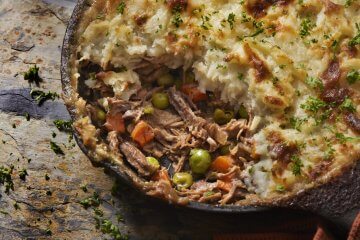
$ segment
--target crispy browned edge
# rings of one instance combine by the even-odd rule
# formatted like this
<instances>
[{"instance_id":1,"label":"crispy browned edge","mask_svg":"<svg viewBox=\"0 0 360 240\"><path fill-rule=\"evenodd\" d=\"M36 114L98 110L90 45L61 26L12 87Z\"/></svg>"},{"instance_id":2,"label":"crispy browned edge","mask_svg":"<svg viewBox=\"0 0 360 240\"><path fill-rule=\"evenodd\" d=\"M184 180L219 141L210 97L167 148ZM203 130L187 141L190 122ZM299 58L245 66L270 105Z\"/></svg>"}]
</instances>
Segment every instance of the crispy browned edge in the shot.
<instances>
[{"instance_id":1,"label":"crispy browned edge","mask_svg":"<svg viewBox=\"0 0 360 240\"><path fill-rule=\"evenodd\" d=\"M285 196L280 199L273 199L265 201L261 200L253 200L241 203L241 205L231 205L219 206L194 202L190 202L186 207L202 210L220 212L247 212L267 210L276 207L286 207L313 211L326 216L338 216L354 209L360 209L360 159L352 164L343 167L337 174L325 180L315 182L313 186L298 192L295 195ZM74 63L75 57L73 54L77 45L77 40L89 20L85 17L85 13L89 6L91 1L87 0L79 0L69 21L63 44L61 62L61 74L64 100L68 102L67 107L72 119L76 120L76 108L68 101L76 91L76 82L73 82L70 77L70 70ZM75 137L79 146L82 150L89 158L95 166L100 166L110 170L113 174L141 191L137 185L126 175L124 171L117 166L108 162L100 162L93 158L85 146L76 132Z\"/></svg>"}]
</instances>

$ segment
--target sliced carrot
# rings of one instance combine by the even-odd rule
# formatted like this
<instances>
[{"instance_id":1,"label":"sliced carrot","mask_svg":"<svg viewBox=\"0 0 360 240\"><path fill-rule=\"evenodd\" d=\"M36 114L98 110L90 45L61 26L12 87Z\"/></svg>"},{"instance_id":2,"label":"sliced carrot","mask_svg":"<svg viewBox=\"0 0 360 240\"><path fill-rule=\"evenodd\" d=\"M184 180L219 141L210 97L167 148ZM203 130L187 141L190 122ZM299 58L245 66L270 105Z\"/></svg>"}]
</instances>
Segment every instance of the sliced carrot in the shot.
<instances>
[{"instance_id":1,"label":"sliced carrot","mask_svg":"<svg viewBox=\"0 0 360 240\"><path fill-rule=\"evenodd\" d=\"M181 86L181 91L190 97L190 98L193 102L197 102L206 100L207 99L207 95L199 90L196 85L192 84L185 84Z\"/></svg>"},{"instance_id":2,"label":"sliced carrot","mask_svg":"<svg viewBox=\"0 0 360 240\"><path fill-rule=\"evenodd\" d=\"M210 168L211 170L223 173L225 173L232 167L234 163L233 159L229 156L218 156L212 163Z\"/></svg>"},{"instance_id":3,"label":"sliced carrot","mask_svg":"<svg viewBox=\"0 0 360 240\"><path fill-rule=\"evenodd\" d=\"M170 178L168 174L168 171L166 169L162 168L161 170L155 172L151 179L154 181L158 181L163 180L169 182L171 184Z\"/></svg>"},{"instance_id":4,"label":"sliced carrot","mask_svg":"<svg viewBox=\"0 0 360 240\"><path fill-rule=\"evenodd\" d=\"M143 121L141 121L137 124L136 125L131 134L132 139L137 142L140 146L143 146L152 141L154 137L154 133L152 127L147 123Z\"/></svg>"},{"instance_id":5,"label":"sliced carrot","mask_svg":"<svg viewBox=\"0 0 360 240\"><path fill-rule=\"evenodd\" d=\"M217 180L217 188L218 188L225 191L229 192L232 187L232 183L230 182L226 182L219 180Z\"/></svg>"},{"instance_id":6,"label":"sliced carrot","mask_svg":"<svg viewBox=\"0 0 360 240\"><path fill-rule=\"evenodd\" d=\"M110 131L116 131L121 133L125 132L125 127L124 120L121 113L117 112L118 113L109 112L106 116L106 122L104 126Z\"/></svg>"}]
</instances>

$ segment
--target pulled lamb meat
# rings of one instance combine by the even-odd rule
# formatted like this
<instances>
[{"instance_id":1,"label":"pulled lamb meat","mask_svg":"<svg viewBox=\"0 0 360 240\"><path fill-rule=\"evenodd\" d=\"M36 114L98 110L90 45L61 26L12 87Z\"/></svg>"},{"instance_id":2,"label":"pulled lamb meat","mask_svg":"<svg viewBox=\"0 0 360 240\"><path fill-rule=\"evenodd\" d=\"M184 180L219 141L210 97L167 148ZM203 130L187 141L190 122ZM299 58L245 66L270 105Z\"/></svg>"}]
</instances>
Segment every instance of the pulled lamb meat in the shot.
<instances>
[{"instance_id":1,"label":"pulled lamb meat","mask_svg":"<svg viewBox=\"0 0 360 240\"><path fill-rule=\"evenodd\" d=\"M235 202L243 199L246 189L240 174L251 154L251 143L246 137L249 130L249 120L232 118L225 122L216 122L212 115L215 109L221 107L219 97L208 98L206 94L198 91L195 83L191 83L191 91L183 91L170 86L157 86L154 80L161 75L177 71L165 69L159 65L150 64L146 59L135 70L140 76L141 82L146 82L148 86L142 88L128 100L123 100L110 95L105 91L99 91L101 101L89 100L86 108L100 136L105 138L101 142L108 144L108 150L122 158L131 171L137 174L145 183L143 187L147 194L185 205L189 200L210 203L226 204ZM193 170L190 161L191 152L199 149L208 153L213 161L218 158L232 159L228 169L221 168L217 169L216 166L208 166L205 172L196 175L192 173L195 179L202 176L202 180L190 181L189 185L182 187L174 180L177 174L184 174L188 176ZM158 108L153 101L153 96L158 93L166 94L168 102L166 108ZM221 152L223 147L229 147L230 151L226 153ZM184 79L184 72L177 75ZM194 100L194 96L202 96Z\"/></svg>"},{"instance_id":2,"label":"pulled lamb meat","mask_svg":"<svg viewBox=\"0 0 360 240\"><path fill-rule=\"evenodd\" d=\"M121 142L119 146L120 150L125 156L127 160L138 172L140 174L143 176L150 176L156 169L154 166L148 163L144 154L136 147L132 144L128 142Z\"/></svg>"},{"instance_id":3,"label":"pulled lamb meat","mask_svg":"<svg viewBox=\"0 0 360 240\"><path fill-rule=\"evenodd\" d=\"M181 93L176 90L173 86L169 91L170 102L172 105L182 118L185 121L189 124L189 129L193 135L205 139L210 138L214 140L221 145L225 145L227 142L228 134L220 128L220 126L215 123L211 123L204 119L200 117L195 115L195 114L186 102L182 96Z\"/></svg>"}]
</instances>

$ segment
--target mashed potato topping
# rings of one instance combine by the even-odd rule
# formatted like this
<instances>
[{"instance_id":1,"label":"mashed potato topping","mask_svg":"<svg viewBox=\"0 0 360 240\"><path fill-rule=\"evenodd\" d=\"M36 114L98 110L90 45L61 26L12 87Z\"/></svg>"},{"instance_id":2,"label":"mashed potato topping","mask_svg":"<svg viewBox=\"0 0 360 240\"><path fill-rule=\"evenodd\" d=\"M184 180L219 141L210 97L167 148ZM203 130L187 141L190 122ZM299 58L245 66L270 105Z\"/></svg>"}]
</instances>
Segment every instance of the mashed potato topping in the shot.
<instances>
[{"instance_id":1,"label":"mashed potato topping","mask_svg":"<svg viewBox=\"0 0 360 240\"><path fill-rule=\"evenodd\" d=\"M81 65L85 62L96 64L103 69L113 69L97 77L111 87L118 99L129 100L130 96L140 90L143 83L153 81L140 79L139 72L145 62L157 66L158 71L181 69L192 72L201 93L218 92L220 100L239 109L241 105L248 110L253 125L247 135L251 141L251 160L242 165L242 174L247 190L264 198L280 195L287 191L294 192L312 185L315 181L334 175L344 167L360 159L360 1L305 0L299 1L276 0L272 1L254 0L243 1L237 0L161 0L110 0L96 3L97 15L89 24L79 40L77 65Z\"/></svg>"}]
</instances>

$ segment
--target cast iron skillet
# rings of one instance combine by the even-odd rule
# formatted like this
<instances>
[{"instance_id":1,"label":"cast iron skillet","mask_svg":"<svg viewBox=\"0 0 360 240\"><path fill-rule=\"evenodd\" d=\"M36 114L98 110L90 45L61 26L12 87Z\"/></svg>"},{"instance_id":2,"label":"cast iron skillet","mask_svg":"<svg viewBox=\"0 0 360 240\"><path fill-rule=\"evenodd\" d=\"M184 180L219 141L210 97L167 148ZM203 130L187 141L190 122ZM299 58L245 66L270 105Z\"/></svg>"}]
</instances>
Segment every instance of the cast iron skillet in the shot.
<instances>
[{"instance_id":1,"label":"cast iron skillet","mask_svg":"<svg viewBox=\"0 0 360 240\"><path fill-rule=\"evenodd\" d=\"M259 212L280 207L302 209L314 212L327 218L338 219L342 225L348 225L353 215L360 211L360 159L355 164L344 169L343 174L331 179L325 184L309 189L302 191L291 197L283 200L270 203L266 203L248 206L233 206L229 205L223 206L218 206L195 202L190 202L186 207L191 209L195 209L216 212L240 213L251 212ZM88 7L87 0L79 0L74 10L68 25L63 44L61 62L61 74L63 91L65 100L70 98L71 94L77 90L72 88L70 77L70 66L71 54L75 52L76 40L76 32L81 21L85 11ZM88 151L75 131L75 138L79 146L82 150L90 159L94 166L103 167L128 184L133 185L133 181L116 166L108 162L99 162L89 156ZM68 105L67 108L72 118L76 119L74 106Z\"/></svg>"}]
</instances>

